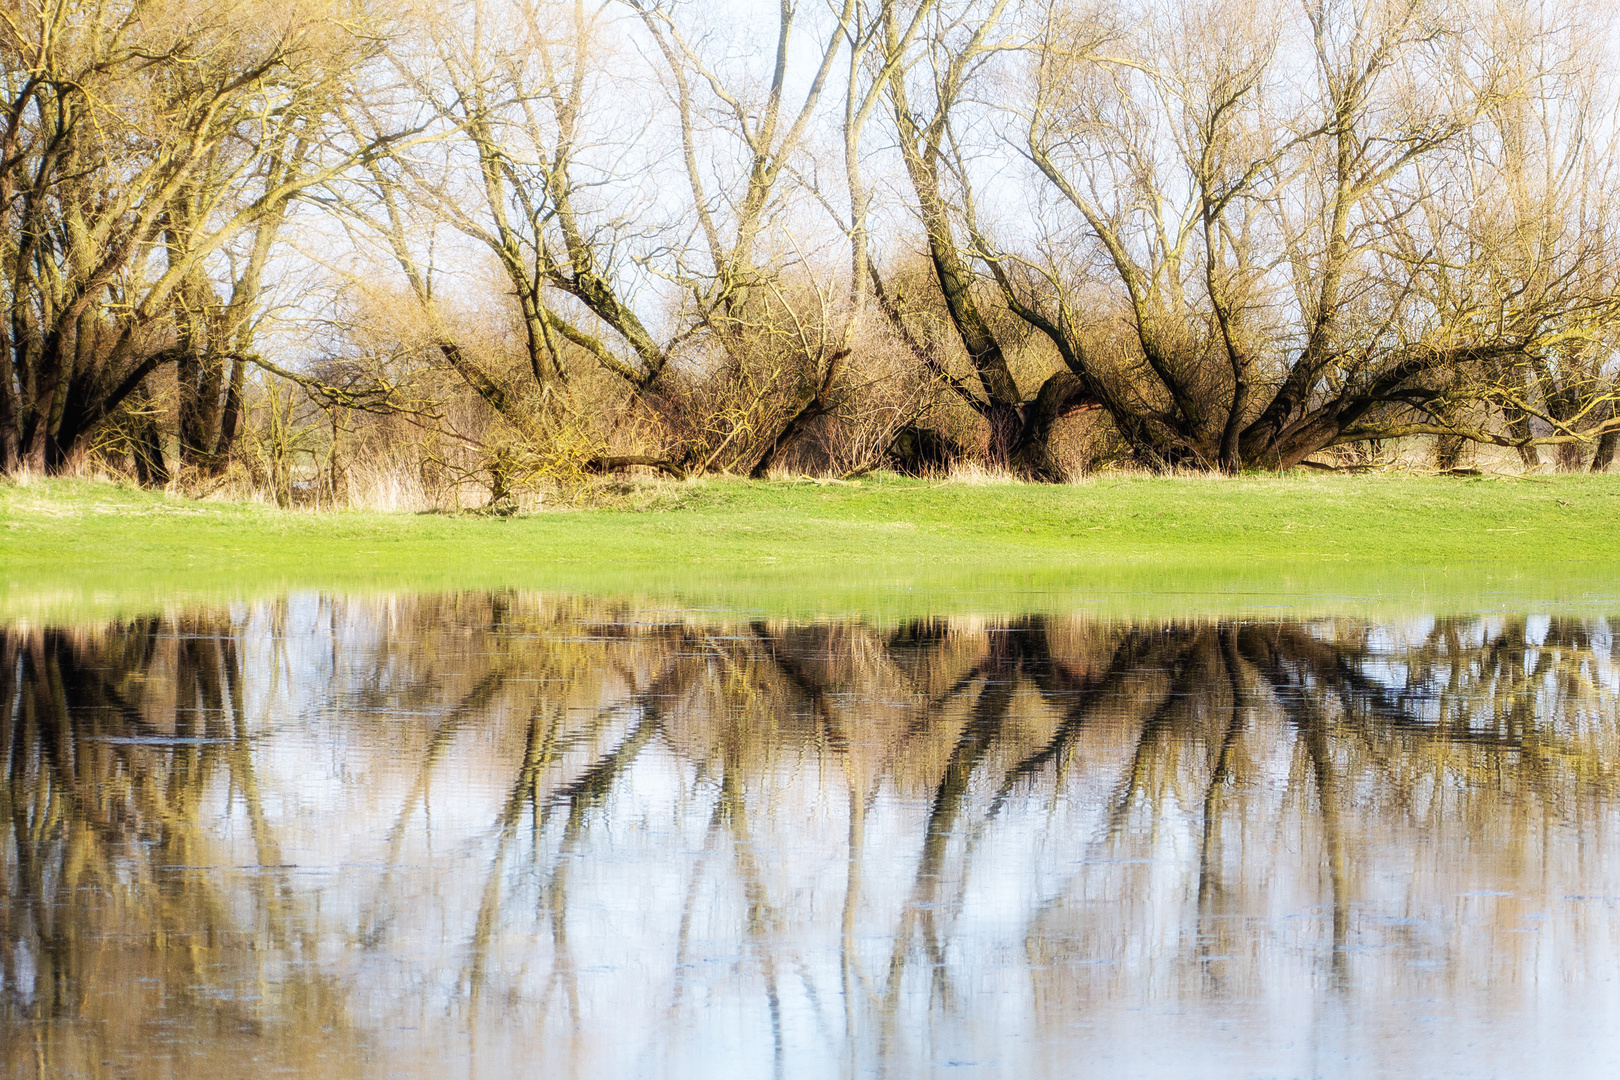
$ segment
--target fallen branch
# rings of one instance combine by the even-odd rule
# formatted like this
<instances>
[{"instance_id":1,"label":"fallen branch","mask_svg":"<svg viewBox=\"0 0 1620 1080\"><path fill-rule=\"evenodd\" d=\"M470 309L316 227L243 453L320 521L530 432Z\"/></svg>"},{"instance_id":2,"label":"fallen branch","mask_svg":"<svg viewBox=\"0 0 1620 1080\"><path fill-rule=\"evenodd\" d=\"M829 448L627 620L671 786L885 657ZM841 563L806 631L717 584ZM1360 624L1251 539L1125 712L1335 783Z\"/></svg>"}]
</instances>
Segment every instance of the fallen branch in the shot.
<instances>
[{"instance_id":1,"label":"fallen branch","mask_svg":"<svg viewBox=\"0 0 1620 1080\"><path fill-rule=\"evenodd\" d=\"M666 473L677 479L685 479L687 474L678 464L668 458L651 455L603 455L588 459L581 465L585 472L598 475L631 467L649 467Z\"/></svg>"}]
</instances>

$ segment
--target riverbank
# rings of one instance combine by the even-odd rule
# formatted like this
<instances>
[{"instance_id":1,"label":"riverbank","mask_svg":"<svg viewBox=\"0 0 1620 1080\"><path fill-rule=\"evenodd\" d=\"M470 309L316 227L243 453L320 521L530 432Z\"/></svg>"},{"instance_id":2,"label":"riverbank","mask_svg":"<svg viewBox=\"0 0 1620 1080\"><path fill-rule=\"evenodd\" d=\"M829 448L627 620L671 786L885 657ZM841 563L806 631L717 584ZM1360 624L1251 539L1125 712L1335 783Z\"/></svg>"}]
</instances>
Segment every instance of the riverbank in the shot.
<instances>
[{"instance_id":1,"label":"riverbank","mask_svg":"<svg viewBox=\"0 0 1620 1080\"><path fill-rule=\"evenodd\" d=\"M1374 583L1455 578L1551 582L1554 592L1611 589L1620 569L1620 475L1496 478L1289 475L1233 478L1103 478L1077 485L927 483L888 476L841 484L708 480L646 488L617 508L557 509L512 518L282 510L257 504L198 502L110 484L71 480L0 483L0 563L11 613L26 596L110 594L174 595L177 589L225 595L292 587L440 589L518 587L675 589L722 603L779 592L859 606L876 581L912 593L1008 588L1007 581L1066 581L1065 590L1216 595L1252 587L1294 595L1313 581Z\"/></svg>"}]
</instances>

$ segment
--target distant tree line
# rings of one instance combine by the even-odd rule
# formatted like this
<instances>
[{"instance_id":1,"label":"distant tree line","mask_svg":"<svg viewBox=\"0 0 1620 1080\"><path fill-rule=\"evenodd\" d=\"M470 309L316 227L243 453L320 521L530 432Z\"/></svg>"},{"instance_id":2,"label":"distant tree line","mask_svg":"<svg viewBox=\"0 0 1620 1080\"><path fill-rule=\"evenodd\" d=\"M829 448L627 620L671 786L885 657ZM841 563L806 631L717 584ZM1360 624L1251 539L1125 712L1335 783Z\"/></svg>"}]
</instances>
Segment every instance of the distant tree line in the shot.
<instances>
[{"instance_id":1,"label":"distant tree line","mask_svg":"<svg viewBox=\"0 0 1620 1080\"><path fill-rule=\"evenodd\" d=\"M386 458L419 476L479 477L495 501L523 487L617 470L856 473L886 463L926 469L959 457L1038 479L1111 464L1232 471L1367 462L1389 441L1425 436L1436 467L1453 469L1480 445L1568 469L1605 470L1614 459L1620 318L1616 22L1602 5L1521 0L779 0L739 26L739 11L674 0L275 0L4 0L0 17L0 471L111 468L153 485L253 476L287 499L301 476L339 495L346 478Z\"/></svg>"}]
</instances>

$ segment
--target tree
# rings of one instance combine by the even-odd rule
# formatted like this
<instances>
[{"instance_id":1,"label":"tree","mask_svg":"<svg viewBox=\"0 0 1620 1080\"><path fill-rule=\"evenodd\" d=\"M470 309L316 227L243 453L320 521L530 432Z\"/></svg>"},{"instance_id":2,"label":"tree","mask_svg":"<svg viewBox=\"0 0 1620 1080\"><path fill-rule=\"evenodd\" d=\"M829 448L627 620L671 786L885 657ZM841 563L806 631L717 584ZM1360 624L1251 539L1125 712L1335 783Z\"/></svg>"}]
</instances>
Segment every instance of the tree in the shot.
<instances>
[{"instance_id":1,"label":"tree","mask_svg":"<svg viewBox=\"0 0 1620 1080\"><path fill-rule=\"evenodd\" d=\"M896 70L886 80L899 145L942 299L971 363L981 395L955 383L961 399L984 419L989 431L987 457L994 464L1041 474L1048 466L1044 443L1056 419L1065 412L1091 405L1094 397L1088 379L1077 371L1060 371L1047 377L1033 400L1026 402L1008 365L1006 353L976 293L972 259L958 241L957 216L965 217L967 232L976 232L971 180L956 141L953 123L958 123L968 83L1005 45L995 35L1004 29L1009 0L996 0L976 14L971 3L958 12L935 7L924 1L915 18L931 15L931 31L918 37L920 54L903 58L915 26L902 23L899 3L886 3L882 9L885 49ZM961 209L953 208L945 185L953 178L959 185ZM898 324L902 314L891 306L893 317Z\"/></svg>"},{"instance_id":2,"label":"tree","mask_svg":"<svg viewBox=\"0 0 1620 1080\"><path fill-rule=\"evenodd\" d=\"M250 324L271 242L292 198L336 164L313 167L308 154L330 102L343 91L366 49L364 9L316 1L268 7L255 3L90 4L65 0L18 8L0 29L5 99L0 112L0 285L8 316L0 330L0 468L64 469L82 452L91 434L166 365L181 366L183 457L199 464L229 445L238 412L222 395L222 365L249 357ZM228 261L237 265L228 300L214 294L211 281ZM242 250L231 247L244 234L251 237ZM240 390L240 366L228 383Z\"/></svg>"},{"instance_id":3,"label":"tree","mask_svg":"<svg viewBox=\"0 0 1620 1080\"><path fill-rule=\"evenodd\" d=\"M1478 163L1477 126L1515 92L1475 11L1429 0L1309 0L1297 13L1236 0L1213 8L1189 5L1145 8L1133 26L1105 35L1093 13L1053 4L1041 27L1024 115L1028 157L1091 242L1068 257L1017 260L985 244L982 249L1010 305L1051 339L1144 458L1236 470L1250 465L1285 469L1330 446L1378 437L1455 432L1452 413L1488 373L1526 364L1579 317L1546 292L1526 297L1527 320L1462 319L1438 297L1466 226L1439 213L1434 177ZM1081 303L1070 283L1095 267L1135 336L1130 357L1116 362L1088 350L1078 325ZM1516 440L1470 430L1468 437L1510 443Z\"/></svg>"},{"instance_id":4,"label":"tree","mask_svg":"<svg viewBox=\"0 0 1620 1080\"><path fill-rule=\"evenodd\" d=\"M1613 32L1613 17L1586 6L1551 11L1535 4L1504 4L1493 8L1482 30L1500 72L1501 88L1472 131L1473 151L1457 164L1422 177L1422 200L1410 230L1399 237L1398 258L1413 264L1428 250L1440 253L1423 285L1424 301L1460 340L1503 333L1526 343L1523 352L1490 366L1459 386L1458 397L1478 397L1471 417L1446 416L1477 442L1500 438L1479 430L1496 411L1527 467L1540 465L1538 445L1551 445L1560 469L1579 468L1589 447L1592 467L1601 472L1613 457L1616 347L1620 342L1620 238L1616 234L1616 71L1607 52L1586 47L1592 35ZM1465 438L1442 435L1442 444Z\"/></svg>"}]
</instances>

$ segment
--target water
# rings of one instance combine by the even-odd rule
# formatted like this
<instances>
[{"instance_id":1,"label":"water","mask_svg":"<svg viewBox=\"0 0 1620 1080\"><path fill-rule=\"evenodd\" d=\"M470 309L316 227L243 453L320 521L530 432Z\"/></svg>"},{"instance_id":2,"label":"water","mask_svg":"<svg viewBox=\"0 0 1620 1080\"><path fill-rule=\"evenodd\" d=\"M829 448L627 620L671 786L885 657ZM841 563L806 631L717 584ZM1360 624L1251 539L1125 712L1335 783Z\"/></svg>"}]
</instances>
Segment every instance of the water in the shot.
<instances>
[{"instance_id":1,"label":"water","mask_svg":"<svg viewBox=\"0 0 1620 1080\"><path fill-rule=\"evenodd\" d=\"M1155 1077L1609 1076L1620 1041L1620 620L1492 614L1374 624L1361 619L1150 621L962 616L897 624L756 620L548 594L350 599L309 595L227 609L187 609L113 624L0 630L0 1050L5 1076Z\"/></svg>"}]
</instances>

